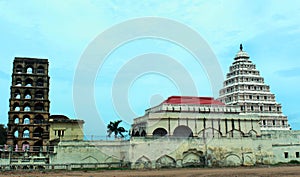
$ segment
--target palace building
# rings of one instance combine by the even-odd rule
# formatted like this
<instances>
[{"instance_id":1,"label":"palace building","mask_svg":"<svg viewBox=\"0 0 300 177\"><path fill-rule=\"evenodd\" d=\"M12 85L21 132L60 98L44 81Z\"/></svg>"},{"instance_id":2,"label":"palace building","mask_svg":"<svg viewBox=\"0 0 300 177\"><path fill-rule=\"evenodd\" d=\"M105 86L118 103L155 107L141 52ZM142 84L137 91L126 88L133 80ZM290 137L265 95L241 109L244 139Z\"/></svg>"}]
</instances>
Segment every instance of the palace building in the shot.
<instances>
[{"instance_id":1,"label":"palace building","mask_svg":"<svg viewBox=\"0 0 300 177\"><path fill-rule=\"evenodd\" d=\"M132 136L152 136L156 137L161 136L188 137L198 137L203 138L216 137L232 137L255 136L260 136L259 117L255 115L245 114L241 112L239 106L231 105L226 105L223 103L210 97L201 97L179 96L171 96L159 105L151 108L147 109L144 116L134 119L134 123L132 126Z\"/></svg>"},{"instance_id":2,"label":"palace building","mask_svg":"<svg viewBox=\"0 0 300 177\"><path fill-rule=\"evenodd\" d=\"M276 102L275 95L270 92L270 86L266 85L263 78L250 59L249 55L244 51L241 44L240 49L235 56L224 83L224 87L220 91L220 97L216 99L211 97L187 96L171 96L158 105L145 110L144 115L133 119L133 123L130 132L131 136L130 140L98 141L87 141L83 140L84 135L82 129L84 121L71 119L63 115L50 115L49 110L50 102L48 98L49 90L48 61L45 59L15 58L12 77L7 144L14 147L14 152L4 150L4 157L16 156L15 151L21 148L29 148L29 151L36 150L42 146L51 145L50 152L38 155L33 153L28 157L26 152L22 152L18 159L0 158L0 166L21 168L34 166L53 169L94 168L128 167L133 168L193 167L216 166L232 166L266 164L272 164L295 161L300 161L300 131L290 130L287 117L282 112L281 105ZM48 159L41 162L41 158Z\"/></svg>"}]
</instances>

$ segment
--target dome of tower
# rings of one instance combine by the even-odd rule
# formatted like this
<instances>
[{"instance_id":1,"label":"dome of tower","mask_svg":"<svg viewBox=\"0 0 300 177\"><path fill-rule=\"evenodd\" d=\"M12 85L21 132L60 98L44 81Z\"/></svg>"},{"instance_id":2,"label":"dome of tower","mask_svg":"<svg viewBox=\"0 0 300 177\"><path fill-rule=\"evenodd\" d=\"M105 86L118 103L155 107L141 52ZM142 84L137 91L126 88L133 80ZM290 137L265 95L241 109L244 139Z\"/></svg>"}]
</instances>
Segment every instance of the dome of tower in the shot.
<instances>
[{"instance_id":1,"label":"dome of tower","mask_svg":"<svg viewBox=\"0 0 300 177\"><path fill-rule=\"evenodd\" d=\"M243 47L241 43L240 45L240 49L237 54L236 54L234 59L245 58L247 59L250 58L247 52L243 51Z\"/></svg>"}]
</instances>

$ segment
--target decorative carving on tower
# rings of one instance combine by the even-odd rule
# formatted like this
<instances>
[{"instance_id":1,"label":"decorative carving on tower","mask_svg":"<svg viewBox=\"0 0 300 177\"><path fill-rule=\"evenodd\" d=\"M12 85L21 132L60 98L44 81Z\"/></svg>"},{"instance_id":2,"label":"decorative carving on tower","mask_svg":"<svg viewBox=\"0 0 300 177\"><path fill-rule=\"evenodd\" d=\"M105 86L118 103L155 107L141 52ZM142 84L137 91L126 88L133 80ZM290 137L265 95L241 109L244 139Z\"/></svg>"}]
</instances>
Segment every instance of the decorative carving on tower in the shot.
<instances>
[{"instance_id":1,"label":"decorative carving on tower","mask_svg":"<svg viewBox=\"0 0 300 177\"><path fill-rule=\"evenodd\" d=\"M43 146L48 145L49 137L49 122L48 124L50 103L49 98L49 85L48 66L49 64L47 59L25 58L16 57L14 60L13 67L12 82L10 90L11 90L9 102L8 123L8 127L7 144L13 146L15 151L23 151L27 150L34 151L40 151L42 145Z\"/></svg>"},{"instance_id":2,"label":"decorative carving on tower","mask_svg":"<svg viewBox=\"0 0 300 177\"><path fill-rule=\"evenodd\" d=\"M252 63L248 54L243 49L242 43L240 46L240 51L238 51L231 66L229 68L229 73L227 73L226 78L223 84L223 87L220 91L220 96L219 100L228 105L236 105L240 106L241 112L248 114L258 114L261 119L261 130L288 130L291 128L288 124L287 116L283 115L282 110L281 104L277 103L275 99L275 95L270 92L270 86L264 83L264 78L260 76L260 72L256 69L256 65Z\"/></svg>"}]
</instances>

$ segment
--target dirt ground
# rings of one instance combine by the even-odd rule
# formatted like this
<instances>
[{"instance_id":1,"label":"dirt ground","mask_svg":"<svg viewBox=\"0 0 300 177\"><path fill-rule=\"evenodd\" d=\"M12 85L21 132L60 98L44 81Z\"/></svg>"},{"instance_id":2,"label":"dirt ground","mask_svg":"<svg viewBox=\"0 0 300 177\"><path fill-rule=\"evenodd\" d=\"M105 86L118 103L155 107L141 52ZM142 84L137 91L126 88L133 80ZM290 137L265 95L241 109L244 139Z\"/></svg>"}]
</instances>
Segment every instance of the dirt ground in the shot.
<instances>
[{"instance_id":1,"label":"dirt ground","mask_svg":"<svg viewBox=\"0 0 300 177\"><path fill-rule=\"evenodd\" d=\"M76 177L250 177L296 177L300 176L300 166L281 166L277 167L250 167L228 168L197 168L171 169L149 170L116 170L82 171L72 171L34 172L23 172L19 171L9 172L1 172L0 177L4 176L25 177L71 177L69 176Z\"/></svg>"}]
</instances>

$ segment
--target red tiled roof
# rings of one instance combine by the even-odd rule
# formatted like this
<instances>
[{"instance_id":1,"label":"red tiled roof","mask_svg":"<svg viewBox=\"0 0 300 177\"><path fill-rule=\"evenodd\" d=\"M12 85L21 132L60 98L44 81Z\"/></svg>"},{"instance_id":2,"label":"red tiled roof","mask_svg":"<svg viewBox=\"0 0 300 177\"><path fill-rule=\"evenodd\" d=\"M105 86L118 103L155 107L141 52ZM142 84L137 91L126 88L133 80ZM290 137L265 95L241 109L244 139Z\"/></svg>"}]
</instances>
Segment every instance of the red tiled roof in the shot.
<instances>
[{"instance_id":1,"label":"red tiled roof","mask_svg":"<svg viewBox=\"0 0 300 177\"><path fill-rule=\"evenodd\" d=\"M209 97L201 97L183 96L172 96L163 102L165 104L196 104L213 105L226 105L220 101L213 99L215 98Z\"/></svg>"}]
</instances>

